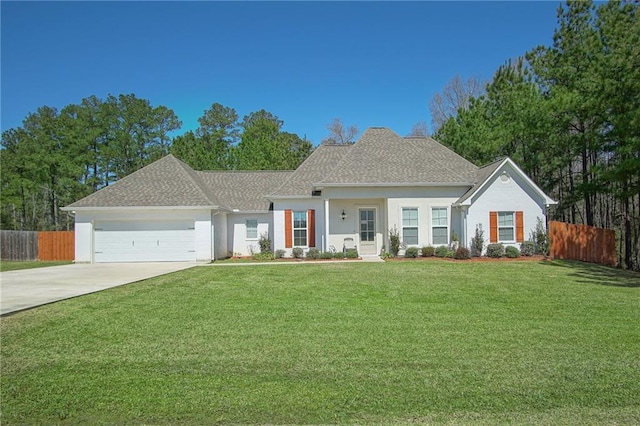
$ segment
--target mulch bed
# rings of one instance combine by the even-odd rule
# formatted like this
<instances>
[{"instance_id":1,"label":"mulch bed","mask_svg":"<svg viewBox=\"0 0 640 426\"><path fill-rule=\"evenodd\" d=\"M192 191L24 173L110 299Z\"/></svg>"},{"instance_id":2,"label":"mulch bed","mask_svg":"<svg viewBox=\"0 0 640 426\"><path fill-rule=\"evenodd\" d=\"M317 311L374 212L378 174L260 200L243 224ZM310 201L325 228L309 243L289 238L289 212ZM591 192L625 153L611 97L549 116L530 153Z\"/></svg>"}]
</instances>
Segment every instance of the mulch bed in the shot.
<instances>
[{"instance_id":1,"label":"mulch bed","mask_svg":"<svg viewBox=\"0 0 640 426\"><path fill-rule=\"evenodd\" d=\"M443 260L457 262L497 262L530 261L540 261L549 260L549 258L541 255L534 256L523 256L516 258L510 258L504 257L500 258L480 257L473 257L470 259L464 259L444 258L432 256L430 257L419 257L415 258L397 257L393 258L385 259L385 261L426 261Z\"/></svg>"}]
</instances>

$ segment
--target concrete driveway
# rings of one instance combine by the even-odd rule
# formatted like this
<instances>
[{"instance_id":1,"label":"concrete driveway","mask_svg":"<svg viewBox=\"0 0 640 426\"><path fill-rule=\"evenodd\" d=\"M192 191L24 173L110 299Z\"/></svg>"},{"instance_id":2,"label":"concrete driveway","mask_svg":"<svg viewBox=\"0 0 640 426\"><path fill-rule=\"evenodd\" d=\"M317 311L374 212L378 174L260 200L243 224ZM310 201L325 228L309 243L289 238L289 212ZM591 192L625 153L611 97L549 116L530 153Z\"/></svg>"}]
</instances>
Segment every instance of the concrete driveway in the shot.
<instances>
[{"instance_id":1,"label":"concrete driveway","mask_svg":"<svg viewBox=\"0 0 640 426\"><path fill-rule=\"evenodd\" d=\"M195 263L177 262L163 262L161 263L119 263L97 264L75 264L4 272L0 272L0 315L6 314L65 299L95 292L106 289L197 266Z\"/></svg>"}]
</instances>

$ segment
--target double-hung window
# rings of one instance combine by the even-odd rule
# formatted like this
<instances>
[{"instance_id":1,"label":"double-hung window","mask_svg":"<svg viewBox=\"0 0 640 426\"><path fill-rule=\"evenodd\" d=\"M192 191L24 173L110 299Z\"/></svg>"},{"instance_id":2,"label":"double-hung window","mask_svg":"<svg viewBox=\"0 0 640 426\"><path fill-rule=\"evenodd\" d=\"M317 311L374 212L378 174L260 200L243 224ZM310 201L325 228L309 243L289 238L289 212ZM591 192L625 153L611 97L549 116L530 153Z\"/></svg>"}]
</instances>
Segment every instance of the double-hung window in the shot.
<instances>
[{"instance_id":1,"label":"double-hung window","mask_svg":"<svg viewBox=\"0 0 640 426\"><path fill-rule=\"evenodd\" d=\"M418 208L402 208L402 238L403 242L407 245L418 245Z\"/></svg>"},{"instance_id":2,"label":"double-hung window","mask_svg":"<svg viewBox=\"0 0 640 426\"><path fill-rule=\"evenodd\" d=\"M246 229L246 239L250 240L251 239L258 239L258 223L257 219L248 219L245 221Z\"/></svg>"},{"instance_id":3,"label":"double-hung window","mask_svg":"<svg viewBox=\"0 0 640 426\"><path fill-rule=\"evenodd\" d=\"M515 241L515 223L514 212L498 212L498 241Z\"/></svg>"},{"instance_id":4,"label":"double-hung window","mask_svg":"<svg viewBox=\"0 0 640 426\"><path fill-rule=\"evenodd\" d=\"M307 246L307 211L293 211L293 243L295 247L302 246Z\"/></svg>"},{"instance_id":5,"label":"double-hung window","mask_svg":"<svg viewBox=\"0 0 640 426\"><path fill-rule=\"evenodd\" d=\"M432 208L432 243L435 245L444 245L448 244L448 212L446 207L442 208Z\"/></svg>"}]
</instances>

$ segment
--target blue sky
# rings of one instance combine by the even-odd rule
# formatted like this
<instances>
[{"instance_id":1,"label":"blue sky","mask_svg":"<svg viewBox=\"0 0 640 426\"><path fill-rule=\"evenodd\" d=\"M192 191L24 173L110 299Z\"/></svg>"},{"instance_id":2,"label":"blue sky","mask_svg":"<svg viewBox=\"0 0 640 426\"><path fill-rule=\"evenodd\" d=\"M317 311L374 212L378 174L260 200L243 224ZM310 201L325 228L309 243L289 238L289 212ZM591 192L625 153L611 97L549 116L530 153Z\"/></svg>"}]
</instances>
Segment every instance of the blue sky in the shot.
<instances>
[{"instance_id":1,"label":"blue sky","mask_svg":"<svg viewBox=\"0 0 640 426\"><path fill-rule=\"evenodd\" d=\"M60 108L92 95L104 98L109 94L134 93L156 105L171 107L184 124L178 134L197 127L197 118L215 102L235 108L240 116L264 108L284 120L284 130L306 136L316 145L327 135L326 125L338 116L346 125L356 124L361 131L370 126L386 126L405 136L419 120L430 124L429 101L455 75L490 78L499 65L541 44L551 45L559 2L218 2L1 2L1 130L19 126L27 114L44 105Z\"/></svg>"}]
</instances>

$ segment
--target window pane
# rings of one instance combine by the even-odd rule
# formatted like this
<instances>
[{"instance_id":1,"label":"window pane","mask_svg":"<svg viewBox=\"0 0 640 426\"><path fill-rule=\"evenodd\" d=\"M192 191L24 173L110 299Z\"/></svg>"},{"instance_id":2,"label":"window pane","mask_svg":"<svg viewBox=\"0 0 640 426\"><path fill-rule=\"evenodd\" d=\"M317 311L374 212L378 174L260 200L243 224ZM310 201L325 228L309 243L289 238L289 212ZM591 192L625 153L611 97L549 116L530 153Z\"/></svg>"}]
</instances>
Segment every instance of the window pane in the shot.
<instances>
[{"instance_id":1,"label":"window pane","mask_svg":"<svg viewBox=\"0 0 640 426\"><path fill-rule=\"evenodd\" d=\"M413 208L406 208L402 210L403 220L403 226L407 226L414 227L418 226L418 213L417 209Z\"/></svg>"},{"instance_id":2,"label":"window pane","mask_svg":"<svg viewBox=\"0 0 640 426\"><path fill-rule=\"evenodd\" d=\"M367 218L367 211L365 210L360 210L360 220L366 220Z\"/></svg>"},{"instance_id":3,"label":"window pane","mask_svg":"<svg viewBox=\"0 0 640 426\"><path fill-rule=\"evenodd\" d=\"M447 228L445 227L435 227L432 229L433 235L433 244L448 244L447 232Z\"/></svg>"},{"instance_id":4,"label":"window pane","mask_svg":"<svg viewBox=\"0 0 640 426\"><path fill-rule=\"evenodd\" d=\"M368 241L372 241L371 242L375 240L374 231L369 231L368 236Z\"/></svg>"},{"instance_id":5,"label":"window pane","mask_svg":"<svg viewBox=\"0 0 640 426\"><path fill-rule=\"evenodd\" d=\"M416 245L418 244L418 228L403 228L403 241L405 244Z\"/></svg>"},{"instance_id":6,"label":"window pane","mask_svg":"<svg viewBox=\"0 0 640 426\"><path fill-rule=\"evenodd\" d=\"M294 222L293 227L296 228L306 228L307 226L307 212L303 211L304 212L294 212Z\"/></svg>"},{"instance_id":7,"label":"window pane","mask_svg":"<svg viewBox=\"0 0 640 426\"><path fill-rule=\"evenodd\" d=\"M432 211L432 226L441 226L445 227L448 226L447 213L447 209L445 208L433 208Z\"/></svg>"},{"instance_id":8,"label":"window pane","mask_svg":"<svg viewBox=\"0 0 640 426\"><path fill-rule=\"evenodd\" d=\"M498 226L514 226L514 216L513 212L499 212L498 215Z\"/></svg>"},{"instance_id":9,"label":"window pane","mask_svg":"<svg viewBox=\"0 0 640 426\"><path fill-rule=\"evenodd\" d=\"M253 239L258 238L257 224L257 220L253 219L249 219L247 220L246 221L246 238L249 239Z\"/></svg>"},{"instance_id":10,"label":"window pane","mask_svg":"<svg viewBox=\"0 0 640 426\"><path fill-rule=\"evenodd\" d=\"M514 231L512 227L507 227L505 228L499 228L499 240L502 241L514 241Z\"/></svg>"},{"instance_id":11,"label":"window pane","mask_svg":"<svg viewBox=\"0 0 640 426\"><path fill-rule=\"evenodd\" d=\"M294 230L294 246L306 246L307 244L307 231L305 230Z\"/></svg>"}]
</instances>

